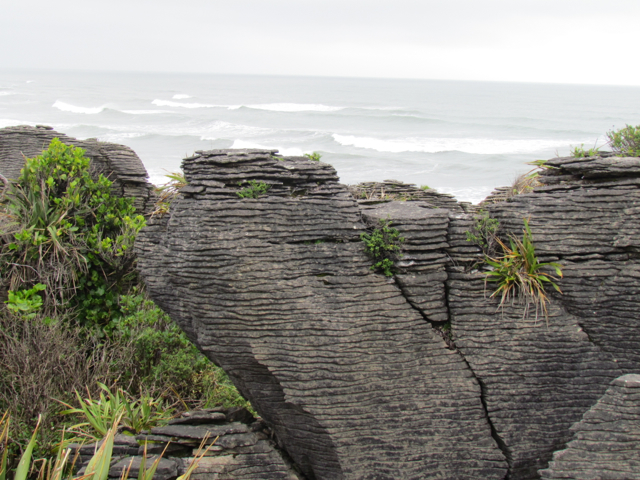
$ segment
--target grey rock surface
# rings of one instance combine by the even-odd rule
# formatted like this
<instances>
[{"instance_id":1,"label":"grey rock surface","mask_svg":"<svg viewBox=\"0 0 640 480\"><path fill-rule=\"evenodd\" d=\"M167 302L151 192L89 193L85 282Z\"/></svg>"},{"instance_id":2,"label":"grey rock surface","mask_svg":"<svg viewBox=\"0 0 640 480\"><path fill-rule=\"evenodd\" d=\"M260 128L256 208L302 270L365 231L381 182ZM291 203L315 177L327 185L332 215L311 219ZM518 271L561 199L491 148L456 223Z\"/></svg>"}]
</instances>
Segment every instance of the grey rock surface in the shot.
<instances>
[{"instance_id":1,"label":"grey rock surface","mask_svg":"<svg viewBox=\"0 0 640 480\"><path fill-rule=\"evenodd\" d=\"M522 236L523 218L529 219L539 260L560 262L563 267L562 294L552 294L547 316L517 303L500 307L483 280L481 249L465 240L476 209L430 191L392 181L343 187L330 166L299 157L285 158L270 150L220 150L198 153L183 163L189 183L167 217L155 218L143 232L138 243L141 270L154 300L175 319L208 357L221 366L262 416L303 474L311 478L501 478L518 479L532 479L573 436L572 426L602 397L612 380L624 373L640 371L640 239L640 161L609 156L580 159L551 159L532 193L511 196L499 189L483 207L501 223L500 237ZM397 260L393 279L372 272L359 236L378 223L389 218L405 239L403 256ZM271 186L260 198L240 198L237 194L252 179ZM224 440L235 449L259 449L249 433L237 433ZM218 472L228 460L220 456L207 467Z\"/></svg>"},{"instance_id":2,"label":"grey rock surface","mask_svg":"<svg viewBox=\"0 0 640 480\"><path fill-rule=\"evenodd\" d=\"M393 281L372 272L358 236L366 229L357 203L346 188L338 183L333 167L301 157L282 158L273 151L220 151L200 152L182 163L189 185L171 208L171 216L154 220L141 234L138 244L141 271L153 299L176 320L208 357L222 367L273 430L277 438L306 477L321 479L362 478L505 478L506 463L491 434L476 378L462 357L450 349L420 313L407 300ZM265 195L253 200L236 195L252 179L272 186ZM438 226L447 223L441 212L435 216ZM442 305L435 302L431 313L442 314ZM430 271L425 257L422 262L426 276Z\"/></svg>"},{"instance_id":3,"label":"grey rock surface","mask_svg":"<svg viewBox=\"0 0 640 480\"><path fill-rule=\"evenodd\" d=\"M57 132L50 127L42 126L35 127L27 126L14 126L0 129L0 174L10 179L17 179L26 158L32 158L41 154L43 150L47 149L53 138L59 138L64 144L76 146L85 149L87 157L91 159L93 168L97 173L102 173L114 182L112 189L118 196L134 199L134 205L139 213L148 213L153 206L153 186L147 182L148 175L145 168L138 156L129 147L95 140L78 140Z\"/></svg>"},{"instance_id":4,"label":"grey rock surface","mask_svg":"<svg viewBox=\"0 0 640 480\"><path fill-rule=\"evenodd\" d=\"M573 437L565 449L555 452L548 469L541 470L541 478L546 479L605 480L633 480L640 479L640 374L628 374L614 380L602 398L584 414L583 418L572 427Z\"/></svg>"}]
</instances>

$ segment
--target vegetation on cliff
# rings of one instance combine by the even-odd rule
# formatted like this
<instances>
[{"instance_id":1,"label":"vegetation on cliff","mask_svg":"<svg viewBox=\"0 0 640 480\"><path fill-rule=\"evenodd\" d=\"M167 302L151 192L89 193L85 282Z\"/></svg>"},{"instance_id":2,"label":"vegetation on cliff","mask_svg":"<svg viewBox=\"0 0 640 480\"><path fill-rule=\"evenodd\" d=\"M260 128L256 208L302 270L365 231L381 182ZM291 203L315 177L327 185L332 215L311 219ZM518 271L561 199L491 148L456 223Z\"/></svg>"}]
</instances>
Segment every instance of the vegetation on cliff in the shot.
<instances>
[{"instance_id":1,"label":"vegetation on cliff","mask_svg":"<svg viewBox=\"0 0 640 480\"><path fill-rule=\"evenodd\" d=\"M148 405L145 399L152 399L160 421L174 410L216 405L247 405L223 372L202 355L171 320L147 298L136 271L133 250L136 235L145 224L145 218L136 214L131 200L112 196L110 179L94 173L83 151L54 139L43 154L26 162L17 183L9 185L0 203L0 291L6 299L0 310L0 412L7 412L12 419L10 435L5 435L0 443L0 453L7 452L7 466L0 475L16 468L18 459L26 449L31 448L35 458L55 456L58 443L82 433L69 427L87 417L80 404L90 398L102 415L115 400L113 395L101 397L102 385L128 399L128 405ZM64 404L71 406L71 415L59 416ZM32 433L39 423L37 434L31 443Z\"/></svg>"}]
</instances>

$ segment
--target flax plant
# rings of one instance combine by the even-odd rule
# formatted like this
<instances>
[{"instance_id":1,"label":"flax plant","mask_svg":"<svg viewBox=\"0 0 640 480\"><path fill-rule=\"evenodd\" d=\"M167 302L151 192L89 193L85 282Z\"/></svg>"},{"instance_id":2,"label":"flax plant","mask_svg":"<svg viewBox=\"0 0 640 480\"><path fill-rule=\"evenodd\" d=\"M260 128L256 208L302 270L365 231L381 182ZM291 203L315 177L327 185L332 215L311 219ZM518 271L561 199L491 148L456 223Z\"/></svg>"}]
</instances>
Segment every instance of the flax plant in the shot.
<instances>
[{"instance_id":1,"label":"flax plant","mask_svg":"<svg viewBox=\"0 0 640 480\"><path fill-rule=\"evenodd\" d=\"M541 312L548 320L548 313L547 306L550 300L545 291L545 284L550 284L557 292L562 293L559 287L555 282L562 277L561 265L554 262L540 263L536 255L531 230L527 219L525 219L522 240L511 234L508 246L499 239L495 238L503 251L503 256L496 258L486 257L485 262L494 269L486 273L485 282L485 289L488 282L497 282L497 289L492 293L491 298L500 298L499 308L503 308L508 301L512 304L516 301L525 306L523 318L529 315L530 306L534 304L536 321ZM543 271L546 269L553 269L558 277Z\"/></svg>"}]
</instances>

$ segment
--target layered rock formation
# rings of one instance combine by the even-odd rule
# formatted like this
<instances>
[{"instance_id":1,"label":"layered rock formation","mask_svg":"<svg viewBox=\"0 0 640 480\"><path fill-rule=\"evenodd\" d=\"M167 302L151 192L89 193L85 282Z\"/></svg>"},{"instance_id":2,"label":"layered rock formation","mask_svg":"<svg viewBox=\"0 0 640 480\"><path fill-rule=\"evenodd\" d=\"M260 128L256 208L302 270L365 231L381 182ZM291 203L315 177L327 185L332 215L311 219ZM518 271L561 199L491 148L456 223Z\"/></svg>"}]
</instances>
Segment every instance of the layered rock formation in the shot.
<instances>
[{"instance_id":1,"label":"layered rock formation","mask_svg":"<svg viewBox=\"0 0 640 480\"><path fill-rule=\"evenodd\" d=\"M159 454L163 454L153 479L158 480L169 480L185 473L196 457L200 457L197 468L191 476L191 480L251 480L300 480L299 476L270 439L271 433L263 422L254 418L247 410L239 408L225 409L221 407L213 409L185 412L162 427L157 427L137 435L115 435L112 460L108 478L121 479L124 471L129 471L129 478L137 478L145 453L147 469ZM82 475L101 442L96 444L72 445L72 449L79 455L80 468L77 474Z\"/></svg>"},{"instance_id":2,"label":"layered rock formation","mask_svg":"<svg viewBox=\"0 0 640 480\"><path fill-rule=\"evenodd\" d=\"M134 199L134 204L138 212L148 213L153 205L153 186L147 182L148 175L145 168L138 156L128 147L121 145L97 141L96 139L78 140L55 131L51 127L45 126L32 127L28 126L17 126L0 129L0 174L9 179L17 179L26 158L32 158L41 154L43 150L47 149L53 138L58 138L65 144L83 148L86 152L86 157L91 159L92 167L96 173L101 173L108 177L113 182L112 189L116 195Z\"/></svg>"},{"instance_id":3,"label":"layered rock formation","mask_svg":"<svg viewBox=\"0 0 640 480\"><path fill-rule=\"evenodd\" d=\"M638 313L640 306L638 189L640 174L639 160L619 158L555 159L548 162L535 191L484 206L491 216L501 220L501 236L522 235L523 218L529 219L539 258L564 264L563 295L553 294L547 316L517 303L499 307L480 271L482 252L465 239L473 224L474 208L398 182L360 185L351 193L339 183L332 167L302 158L282 158L273 151L221 151L200 152L183 163L189 183L167 217L154 220L139 238L140 266L152 296L214 362L222 366L271 427L302 473L311 478L537 478L556 450L563 448L572 436L571 427L599 400L612 380L625 372L640 371ZM392 280L370 270L359 234L388 218L406 239L403 253ZM251 181L263 182L271 187L261 198L239 198L238 193Z\"/></svg>"},{"instance_id":4,"label":"layered rock formation","mask_svg":"<svg viewBox=\"0 0 640 480\"><path fill-rule=\"evenodd\" d=\"M159 220L144 231L139 240L140 267L153 298L176 320L208 357L221 366L274 431L281 444L307 478L328 479L353 478L505 478L506 462L494 439L480 398L480 386L462 356L451 350L391 280L372 272L359 237L365 229L357 203L329 165L301 158L282 158L269 151L219 151L201 152L182 164L189 184L180 199L171 206L171 217ZM251 180L267 183L271 188L260 199L240 198L237 193ZM432 308L442 314L443 306Z\"/></svg>"},{"instance_id":5,"label":"layered rock formation","mask_svg":"<svg viewBox=\"0 0 640 480\"><path fill-rule=\"evenodd\" d=\"M609 480L633 480L640 479L640 375L628 374L614 380L598 403L586 412L581 421L572 426L573 438L565 449L555 453L548 469L540 471L542 479Z\"/></svg>"}]
</instances>

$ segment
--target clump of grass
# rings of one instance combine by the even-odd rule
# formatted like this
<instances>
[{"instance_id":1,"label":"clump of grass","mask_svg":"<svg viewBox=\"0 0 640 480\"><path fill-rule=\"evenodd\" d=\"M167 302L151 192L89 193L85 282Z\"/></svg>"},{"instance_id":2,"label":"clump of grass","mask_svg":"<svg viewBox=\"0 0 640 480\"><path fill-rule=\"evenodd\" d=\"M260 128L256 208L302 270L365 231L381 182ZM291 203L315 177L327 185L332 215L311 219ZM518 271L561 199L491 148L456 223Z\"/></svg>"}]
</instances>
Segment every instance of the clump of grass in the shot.
<instances>
[{"instance_id":1,"label":"clump of grass","mask_svg":"<svg viewBox=\"0 0 640 480\"><path fill-rule=\"evenodd\" d=\"M497 287L490 297L500 297L499 308L503 308L508 301L512 304L516 301L525 306L523 318L529 315L530 306L534 305L536 320L541 313L548 319L547 307L549 299L545 291L545 284L550 284L557 292L562 293L559 287L555 282L562 277L561 265L554 262L540 263L536 255L531 230L527 219L525 219L522 240L511 234L508 246L499 239L495 238L503 251L503 256L496 258L486 257L485 262L494 269L486 273L485 288L489 281L497 283ZM554 269L557 277L543 271L549 268Z\"/></svg>"},{"instance_id":2,"label":"clump of grass","mask_svg":"<svg viewBox=\"0 0 640 480\"><path fill-rule=\"evenodd\" d=\"M393 276L395 268L394 261L400 257L401 246L404 241L398 230L392 227L390 219L384 220L380 218L379 223L370 234L366 233L361 233L361 239L364 243L364 248L366 253L373 261L372 270L379 270L386 276Z\"/></svg>"},{"instance_id":3,"label":"clump of grass","mask_svg":"<svg viewBox=\"0 0 640 480\"><path fill-rule=\"evenodd\" d=\"M257 198L267 193L271 186L263 182L259 182L255 180L250 180L246 183L249 185L236 192L237 195L241 198ZM239 181L238 185L242 187L243 183Z\"/></svg>"},{"instance_id":4,"label":"clump of grass","mask_svg":"<svg viewBox=\"0 0 640 480\"><path fill-rule=\"evenodd\" d=\"M168 182L156 188L156 192L158 195L158 199L155 204L155 208L151 215L153 216L158 215L162 216L169 212L170 206L179 193L180 189L188 185L188 183L183 172L172 172L166 175L165 175L169 180Z\"/></svg>"}]
</instances>

